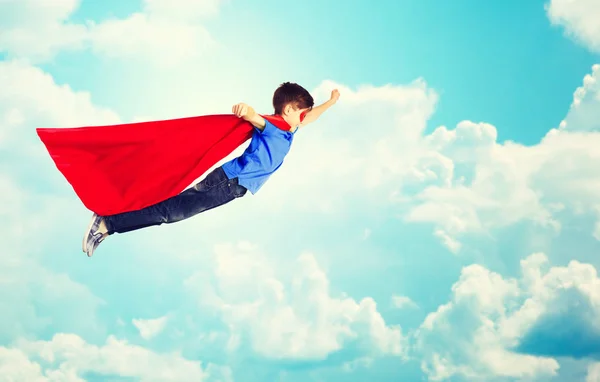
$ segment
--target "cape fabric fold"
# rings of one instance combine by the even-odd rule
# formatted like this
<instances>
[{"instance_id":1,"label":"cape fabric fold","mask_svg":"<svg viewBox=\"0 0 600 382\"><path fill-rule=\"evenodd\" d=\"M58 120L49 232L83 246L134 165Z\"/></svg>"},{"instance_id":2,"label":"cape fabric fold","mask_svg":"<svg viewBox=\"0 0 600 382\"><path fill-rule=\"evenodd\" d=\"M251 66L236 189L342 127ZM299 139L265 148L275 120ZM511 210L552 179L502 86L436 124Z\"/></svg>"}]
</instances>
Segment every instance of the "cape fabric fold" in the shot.
<instances>
[{"instance_id":1,"label":"cape fabric fold","mask_svg":"<svg viewBox=\"0 0 600 382\"><path fill-rule=\"evenodd\" d=\"M251 124L233 115L225 114L192 117L186 118L114 125L67 128L37 128L36 132L48 151L56 166L70 184L84 205L90 210L100 215L110 215L140 209L162 201L180 193L209 169L227 156L252 136L254 129ZM290 126L279 116L261 115L280 129L290 131Z\"/></svg>"}]
</instances>

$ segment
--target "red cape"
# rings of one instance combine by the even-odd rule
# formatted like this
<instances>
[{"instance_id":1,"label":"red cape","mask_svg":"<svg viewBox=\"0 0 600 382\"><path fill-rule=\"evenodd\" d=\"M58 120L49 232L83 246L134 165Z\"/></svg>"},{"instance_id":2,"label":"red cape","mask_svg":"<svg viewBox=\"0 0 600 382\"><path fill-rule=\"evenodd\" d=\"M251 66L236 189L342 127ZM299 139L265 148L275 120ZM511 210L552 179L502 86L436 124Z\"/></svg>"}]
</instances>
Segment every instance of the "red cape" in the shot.
<instances>
[{"instance_id":1,"label":"red cape","mask_svg":"<svg viewBox=\"0 0 600 382\"><path fill-rule=\"evenodd\" d=\"M70 128L37 128L37 132L58 169L65 177L85 206L90 210L102 216L137 210L162 201L178 194L189 186L209 169L227 156L252 136L253 128L250 123L233 115L223 114L157 121L113 125ZM280 129L290 131L290 125L279 116L261 115Z\"/></svg>"}]
</instances>

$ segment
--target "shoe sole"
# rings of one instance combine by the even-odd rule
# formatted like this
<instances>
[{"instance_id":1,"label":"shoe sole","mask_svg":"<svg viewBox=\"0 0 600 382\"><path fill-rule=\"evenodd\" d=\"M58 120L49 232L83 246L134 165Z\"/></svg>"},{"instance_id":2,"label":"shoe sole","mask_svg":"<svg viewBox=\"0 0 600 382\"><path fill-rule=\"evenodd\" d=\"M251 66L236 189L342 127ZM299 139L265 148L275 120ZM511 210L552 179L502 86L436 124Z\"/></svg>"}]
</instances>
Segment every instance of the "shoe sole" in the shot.
<instances>
[{"instance_id":1,"label":"shoe sole","mask_svg":"<svg viewBox=\"0 0 600 382\"><path fill-rule=\"evenodd\" d=\"M91 231L93 225L96 219L96 215L94 214L89 224L83 239L82 245L82 249L84 253L88 253L87 242L88 237Z\"/></svg>"},{"instance_id":2,"label":"shoe sole","mask_svg":"<svg viewBox=\"0 0 600 382\"><path fill-rule=\"evenodd\" d=\"M101 237L98 242L97 245L94 246L96 247L106 238ZM86 253L88 257L92 257L92 253L91 255L89 251L86 251Z\"/></svg>"}]
</instances>

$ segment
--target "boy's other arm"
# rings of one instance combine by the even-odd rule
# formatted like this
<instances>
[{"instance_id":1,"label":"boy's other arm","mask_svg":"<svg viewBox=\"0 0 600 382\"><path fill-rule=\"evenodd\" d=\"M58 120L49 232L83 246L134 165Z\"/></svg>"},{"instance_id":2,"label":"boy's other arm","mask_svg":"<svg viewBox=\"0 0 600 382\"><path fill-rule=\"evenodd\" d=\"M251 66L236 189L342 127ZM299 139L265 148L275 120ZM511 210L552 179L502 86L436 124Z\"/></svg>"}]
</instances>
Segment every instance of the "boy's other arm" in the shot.
<instances>
[{"instance_id":1,"label":"boy's other arm","mask_svg":"<svg viewBox=\"0 0 600 382\"><path fill-rule=\"evenodd\" d=\"M339 91L336 89L331 92L331 98L326 102L318 106L313 108L309 111L308 111L300 125L301 127L307 124L315 121L328 109L336 103L340 96Z\"/></svg>"},{"instance_id":2,"label":"boy's other arm","mask_svg":"<svg viewBox=\"0 0 600 382\"><path fill-rule=\"evenodd\" d=\"M237 117L242 118L250 123L257 128L262 131L265 127L266 123L263 117L262 117L250 106L244 103L238 103L232 107L232 111Z\"/></svg>"}]
</instances>

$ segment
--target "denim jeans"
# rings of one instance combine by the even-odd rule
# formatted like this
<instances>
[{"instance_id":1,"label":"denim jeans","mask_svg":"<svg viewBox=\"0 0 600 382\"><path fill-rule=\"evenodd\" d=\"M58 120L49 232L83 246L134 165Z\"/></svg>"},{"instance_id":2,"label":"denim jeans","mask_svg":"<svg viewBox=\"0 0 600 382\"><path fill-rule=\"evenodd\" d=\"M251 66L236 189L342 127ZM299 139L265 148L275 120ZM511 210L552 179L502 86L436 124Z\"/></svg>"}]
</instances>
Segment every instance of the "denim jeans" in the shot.
<instances>
[{"instance_id":1,"label":"denim jeans","mask_svg":"<svg viewBox=\"0 0 600 382\"><path fill-rule=\"evenodd\" d=\"M218 167L208 174L203 180L179 194L156 204L137 210L103 217L109 234L127 232L150 226L172 223L186 219L200 213L227 203L246 194L247 189L239 184L237 178L229 179L222 168Z\"/></svg>"}]
</instances>

